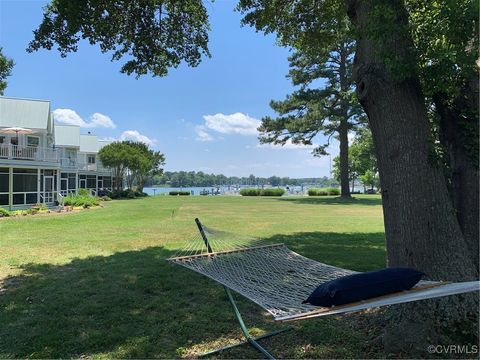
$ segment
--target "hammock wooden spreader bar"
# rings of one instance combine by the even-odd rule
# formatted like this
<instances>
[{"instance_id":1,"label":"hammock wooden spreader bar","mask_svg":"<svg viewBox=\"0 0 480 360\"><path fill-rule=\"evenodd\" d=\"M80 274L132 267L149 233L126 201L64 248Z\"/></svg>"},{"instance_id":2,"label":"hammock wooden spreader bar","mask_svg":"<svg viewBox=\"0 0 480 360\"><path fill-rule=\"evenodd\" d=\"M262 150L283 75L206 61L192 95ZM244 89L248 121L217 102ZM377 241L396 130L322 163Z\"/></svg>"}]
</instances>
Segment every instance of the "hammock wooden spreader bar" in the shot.
<instances>
[{"instance_id":1,"label":"hammock wooden spreader bar","mask_svg":"<svg viewBox=\"0 0 480 360\"><path fill-rule=\"evenodd\" d=\"M239 293L268 311L278 321L291 321L363 310L378 307L476 291L480 290L480 283L476 281L453 283L422 281L410 290L358 302L330 308L318 307L302 303L319 284L341 277L357 273L351 270L339 268L312 260L292 251L283 244L243 244L232 235L203 227L199 220L195 219L202 239L195 244L189 244L188 248L168 260L173 263L202 274L223 285L227 295L247 342L259 350L268 358L273 358L271 354L257 343L258 338L251 338L235 303L231 290ZM232 239L233 247L224 246L230 235ZM282 331L266 334L262 338L274 335ZM207 353L211 354L224 350L223 348ZM221 236L228 238L221 242Z\"/></svg>"}]
</instances>

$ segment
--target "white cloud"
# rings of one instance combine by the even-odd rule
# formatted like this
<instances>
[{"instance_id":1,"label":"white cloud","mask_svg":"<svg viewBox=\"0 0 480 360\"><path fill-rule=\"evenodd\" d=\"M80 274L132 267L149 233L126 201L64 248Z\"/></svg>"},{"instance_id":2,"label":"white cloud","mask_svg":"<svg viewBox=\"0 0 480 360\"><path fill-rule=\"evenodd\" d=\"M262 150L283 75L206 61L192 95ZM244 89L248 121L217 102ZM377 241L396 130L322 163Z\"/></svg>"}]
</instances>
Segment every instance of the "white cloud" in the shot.
<instances>
[{"instance_id":1,"label":"white cloud","mask_svg":"<svg viewBox=\"0 0 480 360\"><path fill-rule=\"evenodd\" d=\"M90 116L89 120L87 122L79 116L74 110L70 109L64 109L60 108L53 111L53 116L56 123L71 125L76 125L82 128L97 128L101 127L106 128L116 128L115 123L106 115L97 112Z\"/></svg>"},{"instance_id":2,"label":"white cloud","mask_svg":"<svg viewBox=\"0 0 480 360\"><path fill-rule=\"evenodd\" d=\"M257 128L261 125L261 121L239 112L233 114L227 115L220 113L213 115L204 115L205 125L208 129L224 134L254 135L258 134Z\"/></svg>"},{"instance_id":3,"label":"white cloud","mask_svg":"<svg viewBox=\"0 0 480 360\"><path fill-rule=\"evenodd\" d=\"M99 113L95 113L90 117L90 121L89 123L90 127L97 127L112 128L116 128L116 126L109 116Z\"/></svg>"},{"instance_id":4,"label":"white cloud","mask_svg":"<svg viewBox=\"0 0 480 360\"><path fill-rule=\"evenodd\" d=\"M195 131L197 135L196 140L205 142L214 140L214 137L209 134L206 130L205 126L203 125L198 125L195 127Z\"/></svg>"},{"instance_id":5,"label":"white cloud","mask_svg":"<svg viewBox=\"0 0 480 360\"><path fill-rule=\"evenodd\" d=\"M128 130L123 132L120 136L120 140L125 141L123 140L128 140L142 142L149 146L155 143L155 139L151 139L146 136L141 134L136 130Z\"/></svg>"},{"instance_id":6,"label":"white cloud","mask_svg":"<svg viewBox=\"0 0 480 360\"><path fill-rule=\"evenodd\" d=\"M255 147L261 148L265 148L283 150L303 150L308 149L306 150L311 150L318 146L319 145L314 143L310 145L297 144L293 143L292 142L290 138L283 146L281 145L277 145L269 143L270 144L259 144Z\"/></svg>"}]
</instances>

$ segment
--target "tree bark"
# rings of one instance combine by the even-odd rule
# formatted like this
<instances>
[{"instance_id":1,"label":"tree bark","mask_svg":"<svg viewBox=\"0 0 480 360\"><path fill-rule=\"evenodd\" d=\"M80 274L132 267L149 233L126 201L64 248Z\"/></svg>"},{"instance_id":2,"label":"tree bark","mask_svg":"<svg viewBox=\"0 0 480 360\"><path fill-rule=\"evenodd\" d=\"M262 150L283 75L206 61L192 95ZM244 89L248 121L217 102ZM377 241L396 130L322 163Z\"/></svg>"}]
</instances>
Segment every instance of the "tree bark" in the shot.
<instances>
[{"instance_id":1,"label":"tree bark","mask_svg":"<svg viewBox=\"0 0 480 360\"><path fill-rule=\"evenodd\" d=\"M462 90L460 95L449 105L447 96L443 94L434 94L433 98L437 112L440 117L440 140L446 152L450 173L450 194L460 226L474 263L479 269L479 175L478 164L467 152L467 145L474 147L473 152L478 152L478 147L472 146L473 138L469 139L465 134L478 137L478 80L476 79L466 85Z\"/></svg>"},{"instance_id":2,"label":"tree bark","mask_svg":"<svg viewBox=\"0 0 480 360\"><path fill-rule=\"evenodd\" d=\"M345 44L342 44L340 50L340 59L339 72L340 88L341 92L340 97L340 109L341 113L340 118L339 132L340 152L340 171L341 193L341 198L350 198L349 175L348 132L349 125L348 122L349 119L348 114L348 107L349 107L347 99L343 98L348 90L348 84L346 64L347 64L347 56Z\"/></svg>"},{"instance_id":3,"label":"tree bark","mask_svg":"<svg viewBox=\"0 0 480 360\"><path fill-rule=\"evenodd\" d=\"M407 26L407 14L402 0L347 0L349 18L356 27L357 35L357 46L354 64L354 76L357 88L357 96L368 117L377 155L382 194L388 265L412 267L424 272L428 279L457 281L477 279L478 273L457 219L448 192L446 180L441 168L431 162L429 142L431 136L425 103L419 80L413 68L400 79L386 67L383 54L389 54L391 58L403 65L411 63L412 43ZM387 351L409 351L415 348L425 356L426 344L443 330L439 324L441 319L450 325L459 321L471 325L470 314L477 314L478 295L467 297L458 296L393 307L384 340ZM392 30L387 36L373 39L371 34L372 24L378 24L378 14L393 14L390 26ZM386 344L400 346L393 349Z\"/></svg>"},{"instance_id":4,"label":"tree bark","mask_svg":"<svg viewBox=\"0 0 480 360\"><path fill-rule=\"evenodd\" d=\"M358 33L357 49L354 64L354 72L358 98L368 116L377 155L381 182L388 261L390 266L407 266L414 267L428 274L430 279L457 280L474 280L478 274L469 254L466 244L449 198L445 179L441 169L432 164L429 158L429 126L426 109L418 78L413 71L401 81L396 81L378 54L387 53L395 55L397 59L408 61L412 45L407 29L407 15L401 0L390 1L356 0L350 1L349 12L350 19L356 26ZM396 17L392 26L396 28L387 41L382 42L370 39L367 28L370 21L375 21L374 16L377 6L391 10Z\"/></svg>"}]
</instances>

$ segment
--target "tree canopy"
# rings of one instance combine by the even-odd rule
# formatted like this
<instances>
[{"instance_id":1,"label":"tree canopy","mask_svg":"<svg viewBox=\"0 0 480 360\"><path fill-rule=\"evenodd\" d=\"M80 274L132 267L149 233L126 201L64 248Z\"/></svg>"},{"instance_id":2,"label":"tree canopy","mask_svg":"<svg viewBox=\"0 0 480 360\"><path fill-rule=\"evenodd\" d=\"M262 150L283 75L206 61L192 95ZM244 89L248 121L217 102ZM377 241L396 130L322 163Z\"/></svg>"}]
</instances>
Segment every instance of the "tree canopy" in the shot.
<instances>
[{"instance_id":1,"label":"tree canopy","mask_svg":"<svg viewBox=\"0 0 480 360\"><path fill-rule=\"evenodd\" d=\"M7 83L6 78L11 75L12 67L13 69L14 64L13 60L9 58L5 55L3 54L3 50L0 46L0 95L3 95L5 90L7 86Z\"/></svg>"},{"instance_id":2,"label":"tree canopy","mask_svg":"<svg viewBox=\"0 0 480 360\"><path fill-rule=\"evenodd\" d=\"M116 1L90 0L84 1L54 0L45 7L42 22L34 32L34 38L26 49L31 52L43 48L50 50L56 46L62 57L78 50L78 44L81 39L87 40L91 45L98 44L102 52L111 54L111 61L125 59L120 71L129 75L134 74L138 77L145 74L156 76L164 76L168 74L168 69L178 67L182 61L193 67L200 63L202 56L210 56L208 48L208 36L209 24L207 11L202 0L148 0L126 0Z\"/></svg>"},{"instance_id":3,"label":"tree canopy","mask_svg":"<svg viewBox=\"0 0 480 360\"><path fill-rule=\"evenodd\" d=\"M111 168L113 170L116 181L116 191L120 190L123 178L125 178L129 189L136 185L139 191L143 191L144 184L147 178L157 174L163 173L161 167L165 162L165 156L159 152L148 148L146 144L140 142L124 141L120 142L116 141L105 146L99 151L99 156L104 166Z\"/></svg>"}]
</instances>

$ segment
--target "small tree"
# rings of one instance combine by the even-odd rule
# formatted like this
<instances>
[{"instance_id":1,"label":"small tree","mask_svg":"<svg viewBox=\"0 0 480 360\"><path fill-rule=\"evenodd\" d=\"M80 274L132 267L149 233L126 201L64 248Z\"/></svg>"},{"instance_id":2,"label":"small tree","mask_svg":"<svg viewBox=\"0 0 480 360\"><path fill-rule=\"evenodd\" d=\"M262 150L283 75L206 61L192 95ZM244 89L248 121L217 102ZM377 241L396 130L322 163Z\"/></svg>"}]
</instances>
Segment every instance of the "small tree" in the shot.
<instances>
[{"instance_id":1,"label":"small tree","mask_svg":"<svg viewBox=\"0 0 480 360\"><path fill-rule=\"evenodd\" d=\"M126 144L132 148L131 154L135 156L130 156L128 167L130 182L130 189L135 182L139 191L143 191L147 178L157 175L161 175L163 171L160 167L165 164L165 156L161 153L148 148L147 144L140 142L133 142L127 141Z\"/></svg>"},{"instance_id":2,"label":"small tree","mask_svg":"<svg viewBox=\"0 0 480 360\"><path fill-rule=\"evenodd\" d=\"M127 162L126 160L130 155L131 148L124 142L114 142L105 146L100 150L98 154L100 159L104 166L112 169L114 173L115 183L115 188L117 191L121 190L121 186L123 177L127 166Z\"/></svg>"}]
</instances>

